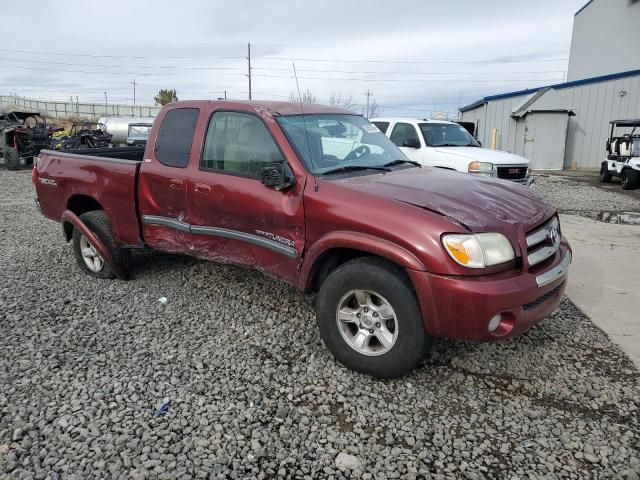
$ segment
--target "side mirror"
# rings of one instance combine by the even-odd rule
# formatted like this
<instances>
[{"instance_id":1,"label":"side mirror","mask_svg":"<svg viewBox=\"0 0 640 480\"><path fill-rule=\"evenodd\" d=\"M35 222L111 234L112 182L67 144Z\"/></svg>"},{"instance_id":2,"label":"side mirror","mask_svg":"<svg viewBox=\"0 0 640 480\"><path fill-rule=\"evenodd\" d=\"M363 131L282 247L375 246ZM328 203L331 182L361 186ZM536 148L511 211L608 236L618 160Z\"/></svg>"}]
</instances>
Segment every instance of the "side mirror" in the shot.
<instances>
[{"instance_id":1,"label":"side mirror","mask_svg":"<svg viewBox=\"0 0 640 480\"><path fill-rule=\"evenodd\" d=\"M476 136L475 139L479 145L481 147L482 147L482 143Z\"/></svg>"},{"instance_id":2,"label":"side mirror","mask_svg":"<svg viewBox=\"0 0 640 480\"><path fill-rule=\"evenodd\" d=\"M287 162L277 162L268 164L261 168L260 175L262 184L280 191L288 189L295 184L295 177Z\"/></svg>"},{"instance_id":3,"label":"side mirror","mask_svg":"<svg viewBox=\"0 0 640 480\"><path fill-rule=\"evenodd\" d=\"M418 149L420 148L420 143L418 139L416 138L407 138L403 143L403 147L413 148Z\"/></svg>"}]
</instances>

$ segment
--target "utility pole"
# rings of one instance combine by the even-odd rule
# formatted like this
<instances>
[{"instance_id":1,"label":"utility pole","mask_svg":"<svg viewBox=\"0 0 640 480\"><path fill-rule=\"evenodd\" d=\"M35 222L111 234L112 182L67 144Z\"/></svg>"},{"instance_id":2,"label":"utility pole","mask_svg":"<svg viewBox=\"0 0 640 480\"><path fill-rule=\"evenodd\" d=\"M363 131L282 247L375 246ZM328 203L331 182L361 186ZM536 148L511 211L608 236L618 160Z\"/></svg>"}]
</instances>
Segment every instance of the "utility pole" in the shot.
<instances>
[{"instance_id":1,"label":"utility pole","mask_svg":"<svg viewBox=\"0 0 640 480\"><path fill-rule=\"evenodd\" d=\"M105 114L107 114L108 108L107 92L105 90L104 94L105 102Z\"/></svg>"},{"instance_id":2,"label":"utility pole","mask_svg":"<svg viewBox=\"0 0 640 480\"><path fill-rule=\"evenodd\" d=\"M227 91L225 88L224 93L224 99L227 100Z\"/></svg>"},{"instance_id":3,"label":"utility pole","mask_svg":"<svg viewBox=\"0 0 640 480\"><path fill-rule=\"evenodd\" d=\"M248 44L247 56L246 58L248 62L248 74L246 75L248 78L248 96L249 100L252 100L252 82L251 69L252 71L251 64L251 46L249 42Z\"/></svg>"},{"instance_id":4,"label":"utility pole","mask_svg":"<svg viewBox=\"0 0 640 480\"><path fill-rule=\"evenodd\" d=\"M137 105L136 104L136 87L138 84L135 79L131 82L128 82L133 85L133 106Z\"/></svg>"},{"instance_id":5,"label":"utility pole","mask_svg":"<svg viewBox=\"0 0 640 480\"><path fill-rule=\"evenodd\" d=\"M365 118L368 118L369 116L370 97L372 95L368 89L365 95L366 95L366 103Z\"/></svg>"}]
</instances>

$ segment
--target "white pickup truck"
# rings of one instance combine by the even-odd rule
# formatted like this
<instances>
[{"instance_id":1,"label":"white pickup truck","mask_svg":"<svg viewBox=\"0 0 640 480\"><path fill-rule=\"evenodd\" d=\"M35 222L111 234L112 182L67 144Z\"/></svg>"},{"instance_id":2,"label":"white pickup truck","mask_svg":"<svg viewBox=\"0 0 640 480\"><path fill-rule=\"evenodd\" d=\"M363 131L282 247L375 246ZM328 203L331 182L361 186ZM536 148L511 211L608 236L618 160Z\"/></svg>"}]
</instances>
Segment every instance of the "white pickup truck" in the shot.
<instances>
[{"instance_id":1,"label":"white pickup truck","mask_svg":"<svg viewBox=\"0 0 640 480\"><path fill-rule=\"evenodd\" d=\"M528 186L533 182L529 174L529 160L517 155L506 152L482 148L481 144L462 126L454 122L424 119L406 118L376 118L371 120L394 143L412 160L424 165L448 169L485 176L495 177L520 183Z\"/></svg>"}]
</instances>

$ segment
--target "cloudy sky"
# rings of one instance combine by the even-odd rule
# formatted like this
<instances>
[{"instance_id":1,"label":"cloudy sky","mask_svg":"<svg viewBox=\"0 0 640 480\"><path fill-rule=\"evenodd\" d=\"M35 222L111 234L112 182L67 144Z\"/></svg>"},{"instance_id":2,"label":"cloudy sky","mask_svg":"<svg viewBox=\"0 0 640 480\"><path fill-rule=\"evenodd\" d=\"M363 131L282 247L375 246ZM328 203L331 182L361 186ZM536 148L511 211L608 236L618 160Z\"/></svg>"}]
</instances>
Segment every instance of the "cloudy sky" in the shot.
<instances>
[{"instance_id":1,"label":"cloudy sky","mask_svg":"<svg viewBox=\"0 0 640 480\"><path fill-rule=\"evenodd\" d=\"M438 1L426 0L364 1L334 0L313 1L303 0L180 0L109 0L105 2L34 0L4 4L0 37L0 94L14 93L28 97L63 100L76 95L80 101L104 101L105 90L109 103L133 103L133 81L137 82L136 103L151 104L159 88L175 88L180 99L222 97L247 99L247 42L251 43L254 99L284 100L297 88L293 73L294 62L302 91L308 89L324 104L334 92L350 98L360 111L369 90L385 115L430 115L436 112L452 111L485 95L562 82L567 67L573 15L587 0L508 0L480 1L474 0Z\"/></svg>"}]
</instances>

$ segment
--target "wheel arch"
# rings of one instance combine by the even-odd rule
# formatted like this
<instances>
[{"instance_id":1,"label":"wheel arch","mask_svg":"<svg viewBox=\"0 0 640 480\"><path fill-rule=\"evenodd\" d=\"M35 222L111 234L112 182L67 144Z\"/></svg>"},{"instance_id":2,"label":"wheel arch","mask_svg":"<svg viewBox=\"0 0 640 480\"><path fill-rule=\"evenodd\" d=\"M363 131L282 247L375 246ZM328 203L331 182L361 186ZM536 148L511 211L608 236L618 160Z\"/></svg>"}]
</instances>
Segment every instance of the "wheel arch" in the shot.
<instances>
[{"instance_id":1,"label":"wheel arch","mask_svg":"<svg viewBox=\"0 0 640 480\"><path fill-rule=\"evenodd\" d=\"M104 210L101 204L94 198L88 195L82 194L75 194L68 199L66 209L70 211L79 217L81 215L87 212L97 210ZM72 222L63 220L62 224L65 238L67 242L71 240L73 233L74 226Z\"/></svg>"},{"instance_id":2,"label":"wheel arch","mask_svg":"<svg viewBox=\"0 0 640 480\"><path fill-rule=\"evenodd\" d=\"M404 248L388 241L367 235L348 232L336 232L328 236L314 245L307 254L306 261L301 269L302 289L306 292L315 292L330 273L342 264L359 257L374 257L381 258L404 269L420 270L425 271L426 267L417 257Z\"/></svg>"}]
</instances>

